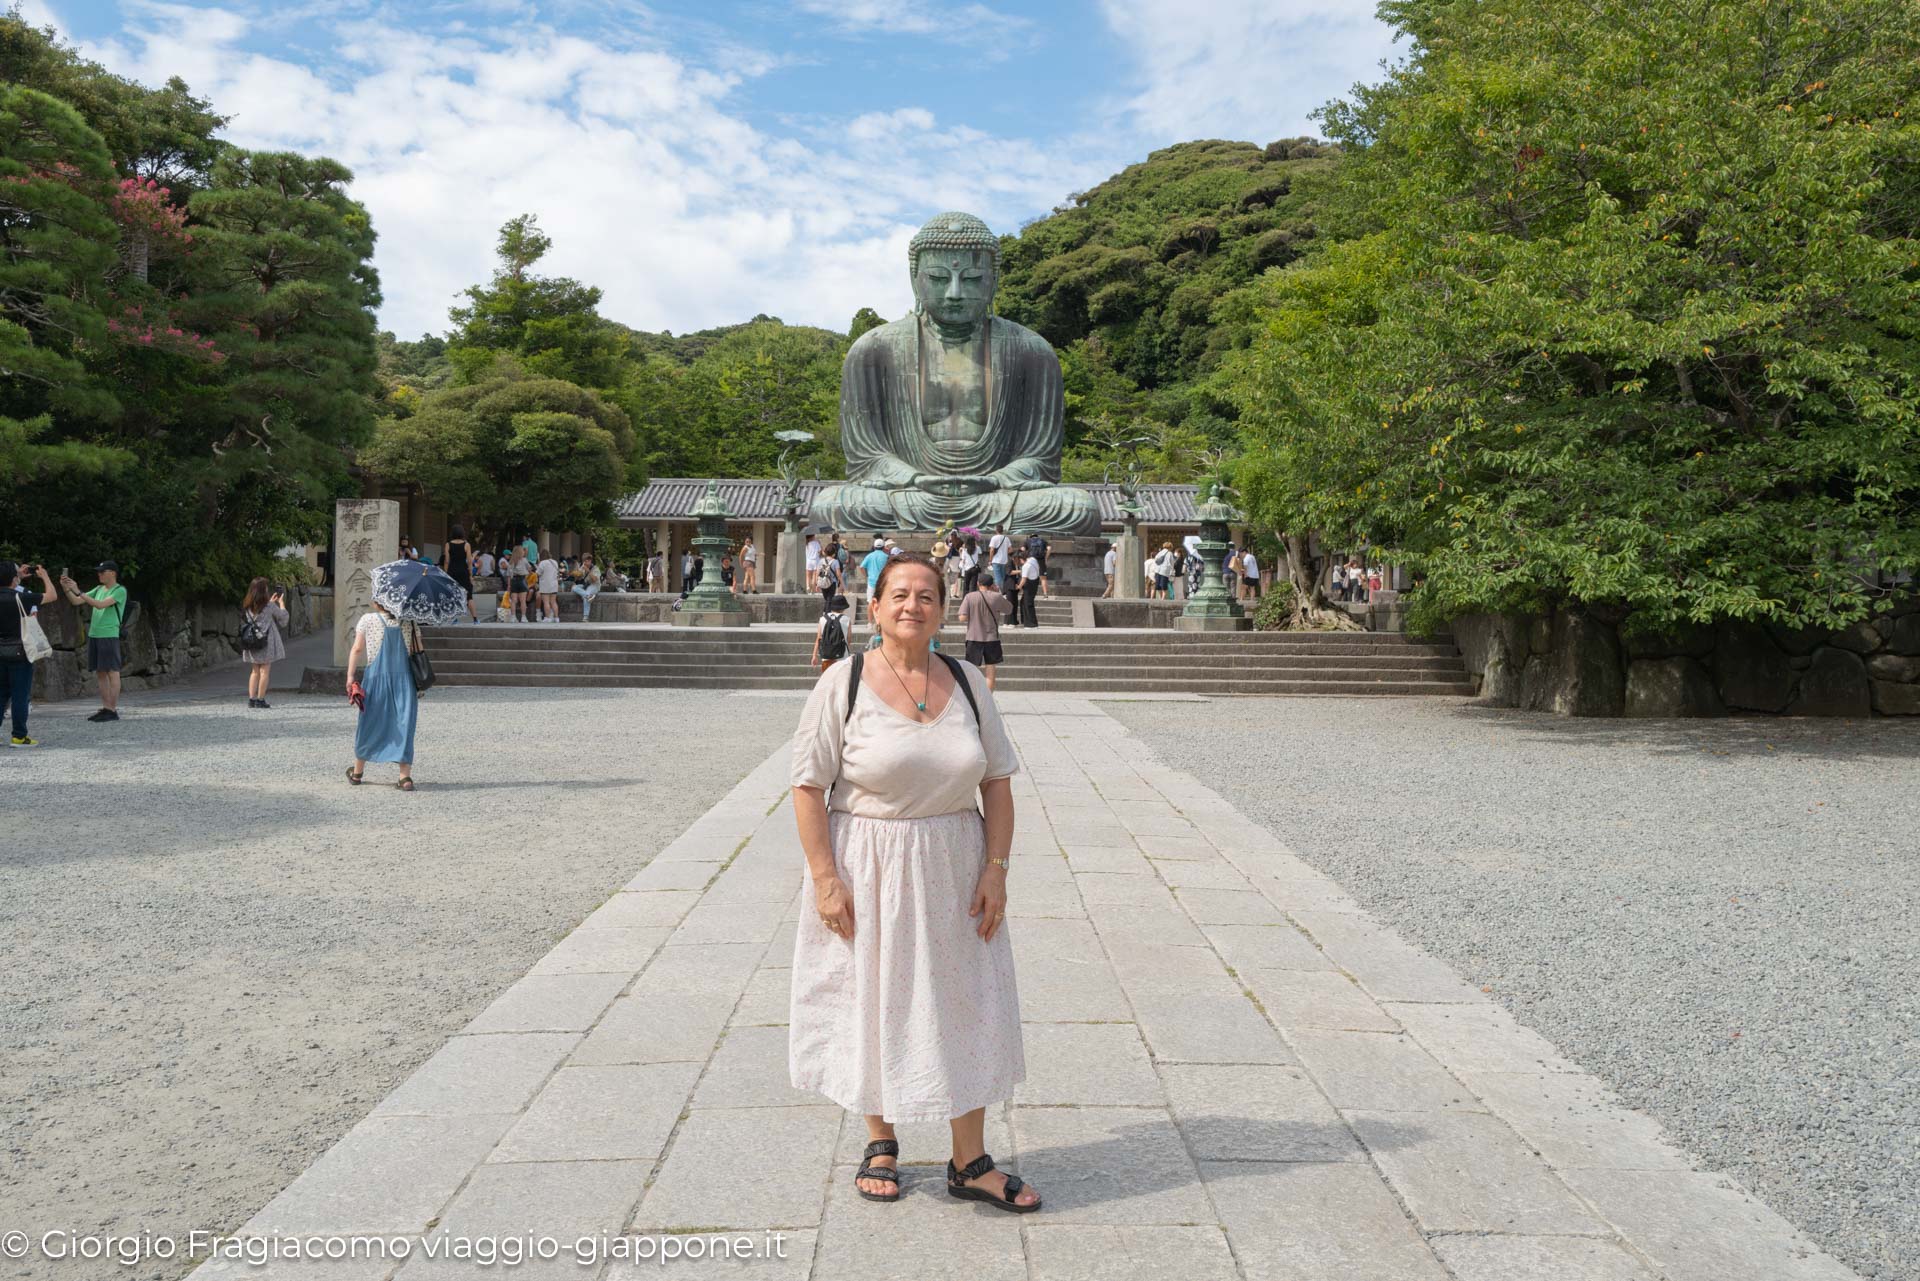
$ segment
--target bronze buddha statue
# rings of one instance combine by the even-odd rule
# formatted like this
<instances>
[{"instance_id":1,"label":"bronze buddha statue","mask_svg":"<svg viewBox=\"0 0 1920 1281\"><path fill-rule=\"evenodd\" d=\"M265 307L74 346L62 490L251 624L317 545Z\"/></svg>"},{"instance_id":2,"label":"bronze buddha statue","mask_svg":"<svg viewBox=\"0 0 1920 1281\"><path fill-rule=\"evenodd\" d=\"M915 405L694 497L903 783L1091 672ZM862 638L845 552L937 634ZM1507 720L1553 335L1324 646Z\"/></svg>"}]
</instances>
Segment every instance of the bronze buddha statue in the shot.
<instances>
[{"instance_id":1,"label":"bronze buddha statue","mask_svg":"<svg viewBox=\"0 0 1920 1281\"><path fill-rule=\"evenodd\" d=\"M998 240L978 217L948 212L929 221L910 241L909 262L916 302L914 315L870 330L855 341L844 362L840 404L840 436L849 479L817 493L810 510L813 519L847 531L932 530L951 525L1059 535L1097 535L1101 526L1097 506L1088 491L1059 484L1064 412L1061 369L1051 345L1029 329L990 314L998 273Z\"/></svg>"}]
</instances>

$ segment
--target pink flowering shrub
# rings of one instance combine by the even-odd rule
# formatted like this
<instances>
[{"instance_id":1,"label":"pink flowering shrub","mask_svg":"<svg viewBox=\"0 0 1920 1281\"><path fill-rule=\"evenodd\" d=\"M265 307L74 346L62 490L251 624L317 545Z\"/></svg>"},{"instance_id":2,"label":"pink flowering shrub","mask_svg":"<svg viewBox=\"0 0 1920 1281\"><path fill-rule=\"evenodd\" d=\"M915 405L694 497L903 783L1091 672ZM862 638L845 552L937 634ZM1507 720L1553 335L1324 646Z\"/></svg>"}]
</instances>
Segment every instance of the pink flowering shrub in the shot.
<instances>
[{"instance_id":1,"label":"pink flowering shrub","mask_svg":"<svg viewBox=\"0 0 1920 1281\"><path fill-rule=\"evenodd\" d=\"M183 246L192 243L193 236L185 227L187 211L170 203L170 188L160 187L154 179L134 177L122 180L113 199L112 211L115 219L130 230L144 232L157 239L173 241Z\"/></svg>"},{"instance_id":2,"label":"pink flowering shrub","mask_svg":"<svg viewBox=\"0 0 1920 1281\"><path fill-rule=\"evenodd\" d=\"M121 316L108 318L107 328L116 339L129 347L156 349L216 364L226 360L226 354L218 350L213 340L172 324L170 315L156 321L148 317L139 305L129 305L123 309Z\"/></svg>"}]
</instances>

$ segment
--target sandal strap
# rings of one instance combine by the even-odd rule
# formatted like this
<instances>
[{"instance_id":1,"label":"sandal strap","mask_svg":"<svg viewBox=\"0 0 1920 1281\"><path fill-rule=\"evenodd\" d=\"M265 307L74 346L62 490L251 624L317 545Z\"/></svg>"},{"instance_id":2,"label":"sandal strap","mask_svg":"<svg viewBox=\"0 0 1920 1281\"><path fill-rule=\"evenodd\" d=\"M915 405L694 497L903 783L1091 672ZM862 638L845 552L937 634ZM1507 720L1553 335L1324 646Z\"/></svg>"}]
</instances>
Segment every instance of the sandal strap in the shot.
<instances>
[{"instance_id":1,"label":"sandal strap","mask_svg":"<svg viewBox=\"0 0 1920 1281\"><path fill-rule=\"evenodd\" d=\"M869 1164L864 1164L856 1171L855 1179L878 1179L892 1182L897 1184L900 1180L897 1170L889 1167L880 1167Z\"/></svg>"},{"instance_id":2,"label":"sandal strap","mask_svg":"<svg viewBox=\"0 0 1920 1281\"><path fill-rule=\"evenodd\" d=\"M899 1154L899 1145L897 1139L889 1138L874 1139L867 1144L864 1155L867 1159L877 1155L889 1156L897 1158Z\"/></svg>"},{"instance_id":3,"label":"sandal strap","mask_svg":"<svg viewBox=\"0 0 1920 1281\"><path fill-rule=\"evenodd\" d=\"M991 1154L984 1153L963 1168L956 1168L950 1159L948 1163L948 1177L950 1183L959 1183L979 1177L995 1168Z\"/></svg>"},{"instance_id":4,"label":"sandal strap","mask_svg":"<svg viewBox=\"0 0 1920 1281\"><path fill-rule=\"evenodd\" d=\"M1018 1194L1025 1186L1023 1181L1017 1175L1007 1174L1005 1181L1003 1199L1011 1203L1015 1201Z\"/></svg>"}]
</instances>

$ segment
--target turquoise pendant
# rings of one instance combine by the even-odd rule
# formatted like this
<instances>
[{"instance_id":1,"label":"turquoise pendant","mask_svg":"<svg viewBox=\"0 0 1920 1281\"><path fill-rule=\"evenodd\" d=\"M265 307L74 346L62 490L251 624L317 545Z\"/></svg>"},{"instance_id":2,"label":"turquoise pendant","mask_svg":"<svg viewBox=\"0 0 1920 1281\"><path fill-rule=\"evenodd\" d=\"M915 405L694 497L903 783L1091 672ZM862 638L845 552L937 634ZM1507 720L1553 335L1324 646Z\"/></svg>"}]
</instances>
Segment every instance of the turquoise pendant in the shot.
<instances>
[{"instance_id":1,"label":"turquoise pendant","mask_svg":"<svg viewBox=\"0 0 1920 1281\"><path fill-rule=\"evenodd\" d=\"M926 703L922 702L917 702L916 705L917 709L923 712L926 710Z\"/></svg>"}]
</instances>

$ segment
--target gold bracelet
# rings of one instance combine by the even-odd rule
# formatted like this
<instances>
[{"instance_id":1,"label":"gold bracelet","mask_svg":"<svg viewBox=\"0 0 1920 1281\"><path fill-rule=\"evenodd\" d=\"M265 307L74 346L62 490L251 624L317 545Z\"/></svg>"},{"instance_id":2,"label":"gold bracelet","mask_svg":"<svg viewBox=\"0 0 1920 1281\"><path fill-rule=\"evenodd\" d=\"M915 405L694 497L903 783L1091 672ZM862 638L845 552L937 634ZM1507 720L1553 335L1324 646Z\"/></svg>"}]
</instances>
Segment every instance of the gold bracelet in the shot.
<instances>
[{"instance_id":1,"label":"gold bracelet","mask_svg":"<svg viewBox=\"0 0 1920 1281\"><path fill-rule=\"evenodd\" d=\"M1008 859L1004 858L990 858L985 861L990 864L999 866L1004 870L1008 869L1009 865Z\"/></svg>"}]
</instances>

